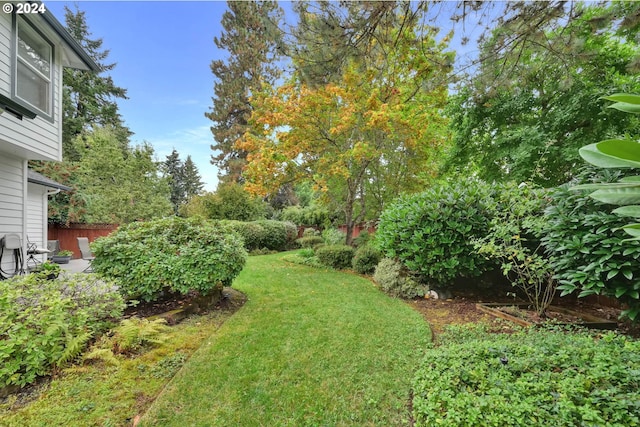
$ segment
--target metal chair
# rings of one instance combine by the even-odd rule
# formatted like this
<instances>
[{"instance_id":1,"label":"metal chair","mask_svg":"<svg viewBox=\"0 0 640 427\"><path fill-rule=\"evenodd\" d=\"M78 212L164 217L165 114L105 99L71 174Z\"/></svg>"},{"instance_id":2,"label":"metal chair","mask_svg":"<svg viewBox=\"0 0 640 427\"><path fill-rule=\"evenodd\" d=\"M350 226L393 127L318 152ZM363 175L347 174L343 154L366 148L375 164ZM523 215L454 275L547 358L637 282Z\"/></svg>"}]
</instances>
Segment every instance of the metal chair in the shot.
<instances>
[{"instance_id":1,"label":"metal chair","mask_svg":"<svg viewBox=\"0 0 640 427\"><path fill-rule=\"evenodd\" d=\"M28 257L26 260L26 266L29 271L38 269L40 264L42 264L42 260L36 258L36 255L49 254L50 250L43 248L38 247L36 243L31 243L27 235L27 253ZM29 267L29 262L33 263L33 267Z\"/></svg>"},{"instance_id":2,"label":"metal chair","mask_svg":"<svg viewBox=\"0 0 640 427\"><path fill-rule=\"evenodd\" d=\"M47 258L50 259L56 254L60 251L60 247L59 240L48 240L47 243L47 248L49 251L48 255L47 253Z\"/></svg>"},{"instance_id":3,"label":"metal chair","mask_svg":"<svg viewBox=\"0 0 640 427\"><path fill-rule=\"evenodd\" d=\"M87 237L78 237L77 239L79 248L80 250L82 259L88 261L89 263L88 267L83 270L83 272L91 272L93 271L91 263L95 258L92 253L90 249L89 242Z\"/></svg>"}]
</instances>

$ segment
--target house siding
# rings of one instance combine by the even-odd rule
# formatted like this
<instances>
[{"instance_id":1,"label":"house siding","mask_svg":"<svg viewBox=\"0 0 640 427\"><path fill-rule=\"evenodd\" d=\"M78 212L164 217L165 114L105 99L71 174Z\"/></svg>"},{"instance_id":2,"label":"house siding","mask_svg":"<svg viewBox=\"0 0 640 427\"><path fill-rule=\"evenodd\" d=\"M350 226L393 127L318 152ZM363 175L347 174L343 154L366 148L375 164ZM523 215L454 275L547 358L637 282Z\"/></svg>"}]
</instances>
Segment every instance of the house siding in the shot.
<instances>
[{"instance_id":1,"label":"house siding","mask_svg":"<svg viewBox=\"0 0 640 427\"><path fill-rule=\"evenodd\" d=\"M10 96L10 92L11 88L10 83L10 71L11 35L11 15L2 13L4 14L0 14L0 89L0 93L6 96Z\"/></svg>"},{"instance_id":2,"label":"house siding","mask_svg":"<svg viewBox=\"0 0 640 427\"><path fill-rule=\"evenodd\" d=\"M61 82L62 70L60 49L54 49L54 63L52 69L53 122L49 119L39 115L32 119L25 118L21 120L8 113L0 114L0 150L23 158L37 160L61 160L61 119L60 115L61 107ZM12 29L12 18L10 14L0 14L0 93L6 96L11 97L11 51Z\"/></svg>"},{"instance_id":3,"label":"house siding","mask_svg":"<svg viewBox=\"0 0 640 427\"><path fill-rule=\"evenodd\" d=\"M27 220L26 226L28 242L35 245L40 248L47 248L46 241L47 225L46 221L47 199L47 188L36 184L28 183L27 186L28 191L26 216ZM46 261L46 256L43 254L33 256L40 262ZM33 266L31 262L29 266Z\"/></svg>"},{"instance_id":4,"label":"house siding","mask_svg":"<svg viewBox=\"0 0 640 427\"><path fill-rule=\"evenodd\" d=\"M18 233L23 241L25 219L25 212L23 206L23 202L26 191L26 163L24 160L7 156L0 156L0 238L9 233ZM14 268L14 255L12 250L8 253L4 253L0 262L2 269L6 272L12 272Z\"/></svg>"}]
</instances>

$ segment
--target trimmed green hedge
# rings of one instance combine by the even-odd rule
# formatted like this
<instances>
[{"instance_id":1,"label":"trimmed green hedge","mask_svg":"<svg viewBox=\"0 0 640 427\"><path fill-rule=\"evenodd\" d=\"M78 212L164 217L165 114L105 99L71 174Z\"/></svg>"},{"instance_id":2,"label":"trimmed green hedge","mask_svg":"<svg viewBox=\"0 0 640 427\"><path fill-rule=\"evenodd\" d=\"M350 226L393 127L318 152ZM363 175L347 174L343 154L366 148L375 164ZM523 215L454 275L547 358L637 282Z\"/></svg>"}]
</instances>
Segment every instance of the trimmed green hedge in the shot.
<instances>
[{"instance_id":1,"label":"trimmed green hedge","mask_svg":"<svg viewBox=\"0 0 640 427\"><path fill-rule=\"evenodd\" d=\"M297 242L301 248L314 248L316 245L324 243L323 237L319 236L308 236L297 239Z\"/></svg>"},{"instance_id":2,"label":"trimmed green hedge","mask_svg":"<svg viewBox=\"0 0 640 427\"><path fill-rule=\"evenodd\" d=\"M296 225L287 221L262 220L246 222L230 220L219 221L222 226L239 234L244 240L245 250L250 251L265 249L279 251L283 251L294 247L296 240L298 231Z\"/></svg>"},{"instance_id":3,"label":"trimmed green hedge","mask_svg":"<svg viewBox=\"0 0 640 427\"><path fill-rule=\"evenodd\" d=\"M352 266L355 271L361 274L372 274L376 268L381 258L381 252L372 245L366 244L356 249L352 262Z\"/></svg>"},{"instance_id":4,"label":"trimmed green hedge","mask_svg":"<svg viewBox=\"0 0 640 427\"><path fill-rule=\"evenodd\" d=\"M222 286L229 286L245 265L247 255L240 237L215 223L199 218L187 218L170 217L153 221L134 223L123 226L108 236L97 239L91 246L96 258L92 264L95 272L109 278L117 279L125 296L130 299L156 300L167 293L177 292L183 294L195 291L205 294L221 292Z\"/></svg>"},{"instance_id":5,"label":"trimmed green hedge","mask_svg":"<svg viewBox=\"0 0 640 427\"><path fill-rule=\"evenodd\" d=\"M354 254L354 250L351 246L341 245L326 245L316 249L316 256L323 265L337 269L346 269L351 267Z\"/></svg>"}]
</instances>

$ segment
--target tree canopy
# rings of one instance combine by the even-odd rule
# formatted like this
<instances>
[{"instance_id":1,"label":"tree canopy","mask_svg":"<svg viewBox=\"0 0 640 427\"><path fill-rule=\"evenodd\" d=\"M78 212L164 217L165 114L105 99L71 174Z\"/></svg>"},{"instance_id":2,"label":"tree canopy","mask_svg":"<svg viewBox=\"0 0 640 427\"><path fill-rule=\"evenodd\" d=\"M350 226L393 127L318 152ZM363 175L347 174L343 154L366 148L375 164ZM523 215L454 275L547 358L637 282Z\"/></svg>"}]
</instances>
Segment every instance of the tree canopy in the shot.
<instances>
[{"instance_id":1,"label":"tree canopy","mask_svg":"<svg viewBox=\"0 0 640 427\"><path fill-rule=\"evenodd\" d=\"M347 61L341 66L335 82L309 85L296 74L286 83L277 88L267 86L252 98L254 109L251 119L251 129L235 146L249 153L245 171L246 187L250 192L266 196L287 183L308 179L324 194L327 201L337 201L342 209L347 226L347 243L351 238L352 226L365 217L376 188L385 188L378 196L384 197L397 192L425 182L435 170L435 158L445 141L445 121L441 114L447 95L446 79L441 77L450 71L451 55L444 52L447 40L436 42L431 28L422 25L417 14L407 21L398 8L397 16L376 27L379 37L371 42L366 61L356 58Z\"/></svg>"},{"instance_id":2,"label":"tree canopy","mask_svg":"<svg viewBox=\"0 0 640 427\"><path fill-rule=\"evenodd\" d=\"M640 90L640 85L636 78L639 47L635 38L622 37L613 27L613 21L599 23L599 19L617 6L604 7L587 5L575 5L576 16L561 28L558 23L564 15L560 15L537 26L537 37L519 43L518 53L504 54L501 61L481 63L472 83L461 86L456 97L451 98L449 112L454 133L453 146L448 156L445 171L472 171L485 180L501 180L532 181L547 187L567 182L581 162L577 150L582 146L625 131L631 118L613 118L612 112L603 108L599 98L608 94L615 88L632 92ZM481 46L481 56L489 56L508 40L517 40L519 27L509 26L495 28Z\"/></svg>"}]
</instances>

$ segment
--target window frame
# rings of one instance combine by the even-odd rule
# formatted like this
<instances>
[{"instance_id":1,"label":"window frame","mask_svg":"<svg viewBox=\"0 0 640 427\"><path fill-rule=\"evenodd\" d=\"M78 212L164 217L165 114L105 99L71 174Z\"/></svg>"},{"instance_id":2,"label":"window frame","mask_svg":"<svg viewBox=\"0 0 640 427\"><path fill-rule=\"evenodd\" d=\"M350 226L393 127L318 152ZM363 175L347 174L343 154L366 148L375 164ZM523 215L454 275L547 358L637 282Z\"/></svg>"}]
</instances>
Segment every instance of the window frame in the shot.
<instances>
[{"instance_id":1,"label":"window frame","mask_svg":"<svg viewBox=\"0 0 640 427\"><path fill-rule=\"evenodd\" d=\"M54 111L55 107L54 92L55 77L56 73L55 68L55 46L48 37L43 34L36 26L25 17L13 13L12 38L11 73L11 97L13 101L30 111L35 115L54 123ZM18 39L20 27L28 26L31 33L40 38L49 48L49 76L45 76L42 72L34 67L26 60L21 58L19 54L19 41ZM47 107L49 111L44 110L21 97L18 91L18 62L19 64L43 79L48 85L48 98Z\"/></svg>"}]
</instances>

